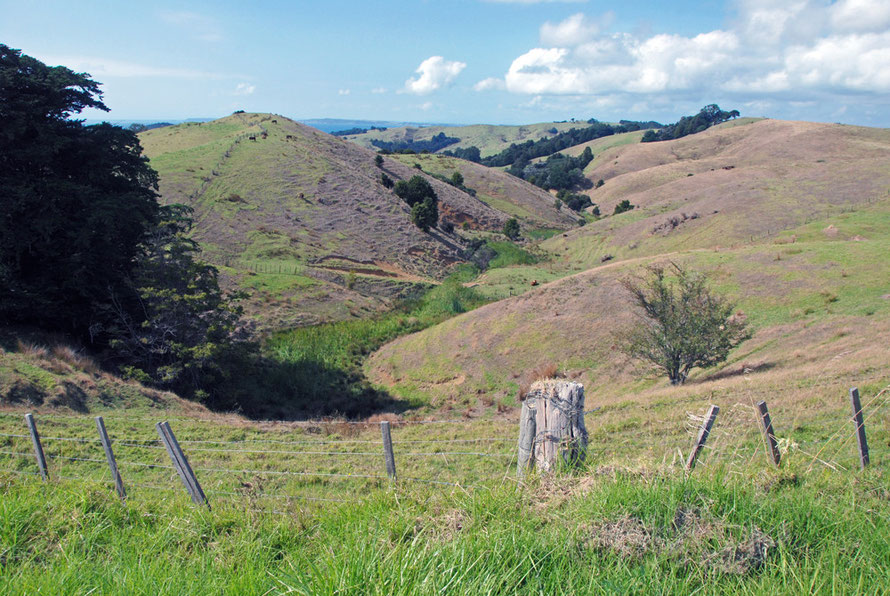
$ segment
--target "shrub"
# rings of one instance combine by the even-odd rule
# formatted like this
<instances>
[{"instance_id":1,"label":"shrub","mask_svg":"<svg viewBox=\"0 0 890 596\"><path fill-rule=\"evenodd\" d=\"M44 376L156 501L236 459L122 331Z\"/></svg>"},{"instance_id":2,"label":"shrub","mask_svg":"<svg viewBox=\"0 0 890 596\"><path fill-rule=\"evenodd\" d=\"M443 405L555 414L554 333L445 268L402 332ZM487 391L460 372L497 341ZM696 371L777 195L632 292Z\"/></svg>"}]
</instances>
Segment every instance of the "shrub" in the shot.
<instances>
[{"instance_id":1,"label":"shrub","mask_svg":"<svg viewBox=\"0 0 890 596\"><path fill-rule=\"evenodd\" d=\"M506 221L504 225L503 230L504 235L513 240L517 240L520 236L520 227L518 222L516 218L511 218Z\"/></svg>"},{"instance_id":2,"label":"shrub","mask_svg":"<svg viewBox=\"0 0 890 596\"><path fill-rule=\"evenodd\" d=\"M382 172L380 181L385 188L391 189L395 186L395 182L386 174Z\"/></svg>"},{"instance_id":3,"label":"shrub","mask_svg":"<svg viewBox=\"0 0 890 596\"><path fill-rule=\"evenodd\" d=\"M375 165L380 169L383 165L384 161L382 156L380 155L376 155L375 158Z\"/></svg>"},{"instance_id":4,"label":"shrub","mask_svg":"<svg viewBox=\"0 0 890 596\"><path fill-rule=\"evenodd\" d=\"M672 385L683 384L692 368L697 367L706 368L726 360L730 350L749 337L743 315L733 315L734 305L724 297L715 293L708 287L706 277L702 274L686 270L675 264L671 266L677 282L668 281L663 266L650 266L647 279L626 279L621 282L640 311L641 322L619 338L619 348L629 356L648 362L651 366L666 373Z\"/></svg>"},{"instance_id":5,"label":"shrub","mask_svg":"<svg viewBox=\"0 0 890 596\"><path fill-rule=\"evenodd\" d=\"M613 214L615 215L629 211L635 208L635 205L631 204L628 199L624 199L615 206Z\"/></svg>"}]
</instances>

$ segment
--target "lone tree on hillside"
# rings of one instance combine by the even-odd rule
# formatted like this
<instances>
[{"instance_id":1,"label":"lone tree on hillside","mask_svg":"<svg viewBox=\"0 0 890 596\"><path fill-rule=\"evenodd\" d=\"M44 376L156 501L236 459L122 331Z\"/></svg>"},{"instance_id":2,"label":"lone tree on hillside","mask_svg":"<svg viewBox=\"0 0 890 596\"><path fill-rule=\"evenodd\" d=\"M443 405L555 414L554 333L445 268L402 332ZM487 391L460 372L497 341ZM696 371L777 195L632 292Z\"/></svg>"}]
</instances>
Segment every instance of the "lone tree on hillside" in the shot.
<instances>
[{"instance_id":1,"label":"lone tree on hillside","mask_svg":"<svg viewBox=\"0 0 890 596\"><path fill-rule=\"evenodd\" d=\"M403 180L396 183L394 189L395 194L405 201L411 208L411 221L419 228L425 232L436 225L438 218L438 199L434 190L428 181L421 176L415 175L407 182Z\"/></svg>"},{"instance_id":2,"label":"lone tree on hillside","mask_svg":"<svg viewBox=\"0 0 890 596\"><path fill-rule=\"evenodd\" d=\"M730 350L749 337L743 315L733 315L734 304L708 287L706 277L702 274L690 271L672 263L671 268L675 281L669 281L663 266L650 266L648 278L625 279L621 282L642 312L639 323L621 338L620 349L629 356L649 362L655 368L666 372L673 386L683 384L692 368L697 367L706 368L725 361Z\"/></svg>"},{"instance_id":3,"label":"lone tree on hillside","mask_svg":"<svg viewBox=\"0 0 890 596\"><path fill-rule=\"evenodd\" d=\"M517 240L520 236L520 227L518 222L516 218L509 218L505 223L503 228L503 232L505 236L512 240Z\"/></svg>"}]
</instances>

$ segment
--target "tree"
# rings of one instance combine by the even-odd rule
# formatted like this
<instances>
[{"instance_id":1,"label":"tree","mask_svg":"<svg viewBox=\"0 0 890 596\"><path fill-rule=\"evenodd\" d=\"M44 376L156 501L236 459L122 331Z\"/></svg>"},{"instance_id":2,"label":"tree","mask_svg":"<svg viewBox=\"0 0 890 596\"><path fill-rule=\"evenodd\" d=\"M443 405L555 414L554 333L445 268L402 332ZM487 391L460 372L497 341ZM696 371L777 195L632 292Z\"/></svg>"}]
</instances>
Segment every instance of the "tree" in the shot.
<instances>
[{"instance_id":1,"label":"tree","mask_svg":"<svg viewBox=\"0 0 890 596\"><path fill-rule=\"evenodd\" d=\"M517 240L520 236L520 227L518 222L516 218L511 218L506 221L504 225L503 230L504 235L513 240Z\"/></svg>"},{"instance_id":2,"label":"tree","mask_svg":"<svg viewBox=\"0 0 890 596\"><path fill-rule=\"evenodd\" d=\"M378 168L382 168L384 161L383 157L380 155L376 155L375 158L375 164Z\"/></svg>"},{"instance_id":3,"label":"tree","mask_svg":"<svg viewBox=\"0 0 890 596\"><path fill-rule=\"evenodd\" d=\"M673 264L671 270L677 281L668 281L664 267L654 265L648 269L650 275L644 279L626 279L621 282L642 314L639 324L620 337L620 349L630 356L644 361L667 374L672 385L683 384L692 368L697 367L706 368L726 360L730 350L749 337L743 315L733 315L734 304L710 289L705 276Z\"/></svg>"},{"instance_id":4,"label":"tree","mask_svg":"<svg viewBox=\"0 0 890 596\"><path fill-rule=\"evenodd\" d=\"M133 378L175 391L181 395L208 401L214 388L227 379L229 374L221 364L240 350L253 347L235 337L241 310L229 296L224 296L218 285L217 268L195 260L201 249L189 236L192 225L191 208L183 205L162 206L160 222L142 245L137 265L128 281L129 293L112 296L108 307L110 323L105 331L110 338L110 345L124 372Z\"/></svg>"},{"instance_id":5,"label":"tree","mask_svg":"<svg viewBox=\"0 0 890 596\"><path fill-rule=\"evenodd\" d=\"M454 171L451 177L451 184L457 187L463 186L464 182L464 176L458 171Z\"/></svg>"},{"instance_id":6,"label":"tree","mask_svg":"<svg viewBox=\"0 0 890 596\"><path fill-rule=\"evenodd\" d=\"M381 183L385 188L390 189L394 187L395 183L386 173L381 173Z\"/></svg>"},{"instance_id":7,"label":"tree","mask_svg":"<svg viewBox=\"0 0 890 596\"><path fill-rule=\"evenodd\" d=\"M411 214L411 219L414 224L424 232L428 232L430 228L435 226L438 220L438 213L437 200L433 197L427 197L421 202L417 203L412 207Z\"/></svg>"},{"instance_id":8,"label":"tree","mask_svg":"<svg viewBox=\"0 0 890 596\"><path fill-rule=\"evenodd\" d=\"M403 180L396 183L394 191L396 195L403 199L408 205L413 207L416 204L421 202L428 197L437 198L436 194L430 183L423 177L419 175L414 175L407 182Z\"/></svg>"},{"instance_id":9,"label":"tree","mask_svg":"<svg viewBox=\"0 0 890 596\"><path fill-rule=\"evenodd\" d=\"M124 293L126 279L133 270L141 243L156 223L158 215L156 195L157 176L141 153L140 145L135 133L107 124L87 127L69 117L87 108L109 110L102 102L99 84L85 74L77 74L64 67L50 67L0 43L0 190L0 321L22 323L87 335L90 328L99 322L97 308L108 301L109 292Z\"/></svg>"},{"instance_id":10,"label":"tree","mask_svg":"<svg viewBox=\"0 0 890 596\"><path fill-rule=\"evenodd\" d=\"M624 199L618 203L615 207L613 213L615 215L623 213L631 210L635 208L635 205L631 204L628 199Z\"/></svg>"}]
</instances>

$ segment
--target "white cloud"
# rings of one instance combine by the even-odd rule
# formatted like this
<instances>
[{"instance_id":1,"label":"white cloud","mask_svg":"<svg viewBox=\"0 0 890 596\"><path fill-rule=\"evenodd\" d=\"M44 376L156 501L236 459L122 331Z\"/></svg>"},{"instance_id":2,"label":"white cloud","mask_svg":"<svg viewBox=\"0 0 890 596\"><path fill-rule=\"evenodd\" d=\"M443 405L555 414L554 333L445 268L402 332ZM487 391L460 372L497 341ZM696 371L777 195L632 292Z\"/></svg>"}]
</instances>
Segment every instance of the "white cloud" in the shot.
<instances>
[{"instance_id":1,"label":"white cloud","mask_svg":"<svg viewBox=\"0 0 890 596\"><path fill-rule=\"evenodd\" d=\"M578 45L594 38L613 18L613 13L607 13L598 21L589 18L582 13L573 15L561 22L554 24L548 21L543 24L540 29L540 38L542 45L563 47Z\"/></svg>"},{"instance_id":2,"label":"white cloud","mask_svg":"<svg viewBox=\"0 0 890 596\"><path fill-rule=\"evenodd\" d=\"M373 94L383 94L387 92L387 89L382 87L378 87L371 90L372 95Z\"/></svg>"},{"instance_id":3,"label":"white cloud","mask_svg":"<svg viewBox=\"0 0 890 596\"><path fill-rule=\"evenodd\" d=\"M533 95L567 95L622 96L631 103L660 96L669 100L730 95L741 102L778 94L796 93L795 100L812 100L817 94L883 94L890 91L890 4L887 0L840 0L830 5L826 0L737 0L737 19L724 29L703 32L696 35L603 33L604 19L592 19L580 12L556 24L545 22L540 31L542 46L533 48L514 59L502 81L509 92ZM476 83L476 90L495 88L500 79L490 78Z\"/></svg>"},{"instance_id":4,"label":"white cloud","mask_svg":"<svg viewBox=\"0 0 890 596\"><path fill-rule=\"evenodd\" d=\"M404 92L421 95L428 94L450 84L466 66L464 62L446 60L440 56L432 56L422 62L415 72L419 75L408 79L405 84Z\"/></svg>"},{"instance_id":5,"label":"white cloud","mask_svg":"<svg viewBox=\"0 0 890 596\"><path fill-rule=\"evenodd\" d=\"M481 91L503 89L506 87L504 80L499 78L494 77L490 77L480 81L475 84L473 88L477 91Z\"/></svg>"},{"instance_id":6,"label":"white cloud","mask_svg":"<svg viewBox=\"0 0 890 596\"><path fill-rule=\"evenodd\" d=\"M852 32L878 32L890 26L890 3L885 0L841 0L831 6L830 11L831 22L839 31Z\"/></svg>"},{"instance_id":7,"label":"white cloud","mask_svg":"<svg viewBox=\"0 0 890 596\"><path fill-rule=\"evenodd\" d=\"M338 95L342 96L346 96L350 95L351 91L351 90L347 88L348 89L339 89L338 91Z\"/></svg>"},{"instance_id":8,"label":"white cloud","mask_svg":"<svg viewBox=\"0 0 890 596\"><path fill-rule=\"evenodd\" d=\"M170 24L186 30L194 38L202 41L215 42L223 39L223 32L217 21L211 17L192 12L184 11L165 11L160 13L161 19Z\"/></svg>"},{"instance_id":9,"label":"white cloud","mask_svg":"<svg viewBox=\"0 0 890 596\"><path fill-rule=\"evenodd\" d=\"M431 101L427 101L419 106L421 110L427 111L431 109L434 105Z\"/></svg>"},{"instance_id":10,"label":"white cloud","mask_svg":"<svg viewBox=\"0 0 890 596\"><path fill-rule=\"evenodd\" d=\"M41 60L48 64L63 65L72 70L79 72L88 72L94 79L111 78L147 78L151 77L164 78L209 79L216 79L235 78L231 75L227 75L174 67L156 66L98 57L72 56L42 56Z\"/></svg>"},{"instance_id":11,"label":"white cloud","mask_svg":"<svg viewBox=\"0 0 890 596\"><path fill-rule=\"evenodd\" d=\"M255 85L247 83L241 82L243 83L238 83L234 92L235 95L240 95L244 96L253 94L256 88Z\"/></svg>"}]
</instances>

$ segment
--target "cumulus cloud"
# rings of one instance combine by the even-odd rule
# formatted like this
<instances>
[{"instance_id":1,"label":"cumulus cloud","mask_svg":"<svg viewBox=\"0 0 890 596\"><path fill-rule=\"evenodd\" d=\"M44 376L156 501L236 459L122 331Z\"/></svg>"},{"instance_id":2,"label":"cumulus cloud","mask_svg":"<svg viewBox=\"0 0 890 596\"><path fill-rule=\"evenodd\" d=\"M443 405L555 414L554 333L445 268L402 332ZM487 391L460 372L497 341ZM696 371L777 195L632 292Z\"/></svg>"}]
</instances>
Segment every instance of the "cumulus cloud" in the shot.
<instances>
[{"instance_id":1,"label":"cumulus cloud","mask_svg":"<svg viewBox=\"0 0 890 596\"><path fill-rule=\"evenodd\" d=\"M350 95L351 91L351 90L347 88L348 89L339 89L338 91L338 95L342 96L346 96Z\"/></svg>"},{"instance_id":2,"label":"cumulus cloud","mask_svg":"<svg viewBox=\"0 0 890 596\"><path fill-rule=\"evenodd\" d=\"M422 62L415 72L419 75L406 80L404 92L420 95L428 94L450 84L466 66L464 62L446 60L440 56L432 56Z\"/></svg>"},{"instance_id":3,"label":"cumulus cloud","mask_svg":"<svg viewBox=\"0 0 890 596\"><path fill-rule=\"evenodd\" d=\"M580 13L557 23L545 22L540 31L541 47L533 48L514 59L502 81L509 92L533 95L604 95L687 97L700 95L735 94L750 100L751 96L783 93L793 90L797 93L877 94L890 92L890 3L885 0L840 0L830 5L822 0L738 0L736 19L727 27L690 36L666 34L644 36L627 33L603 32L609 16L594 20ZM494 88L500 80L492 78L476 83L476 90Z\"/></svg>"},{"instance_id":4,"label":"cumulus cloud","mask_svg":"<svg viewBox=\"0 0 890 596\"><path fill-rule=\"evenodd\" d=\"M241 82L243 83L238 83L234 92L235 95L240 95L244 96L253 94L256 88L255 85L247 83Z\"/></svg>"},{"instance_id":5,"label":"cumulus cloud","mask_svg":"<svg viewBox=\"0 0 890 596\"><path fill-rule=\"evenodd\" d=\"M499 78L494 77L490 77L480 81L475 84L473 88L477 91L481 91L503 89L505 88L505 84L503 80Z\"/></svg>"}]
</instances>

